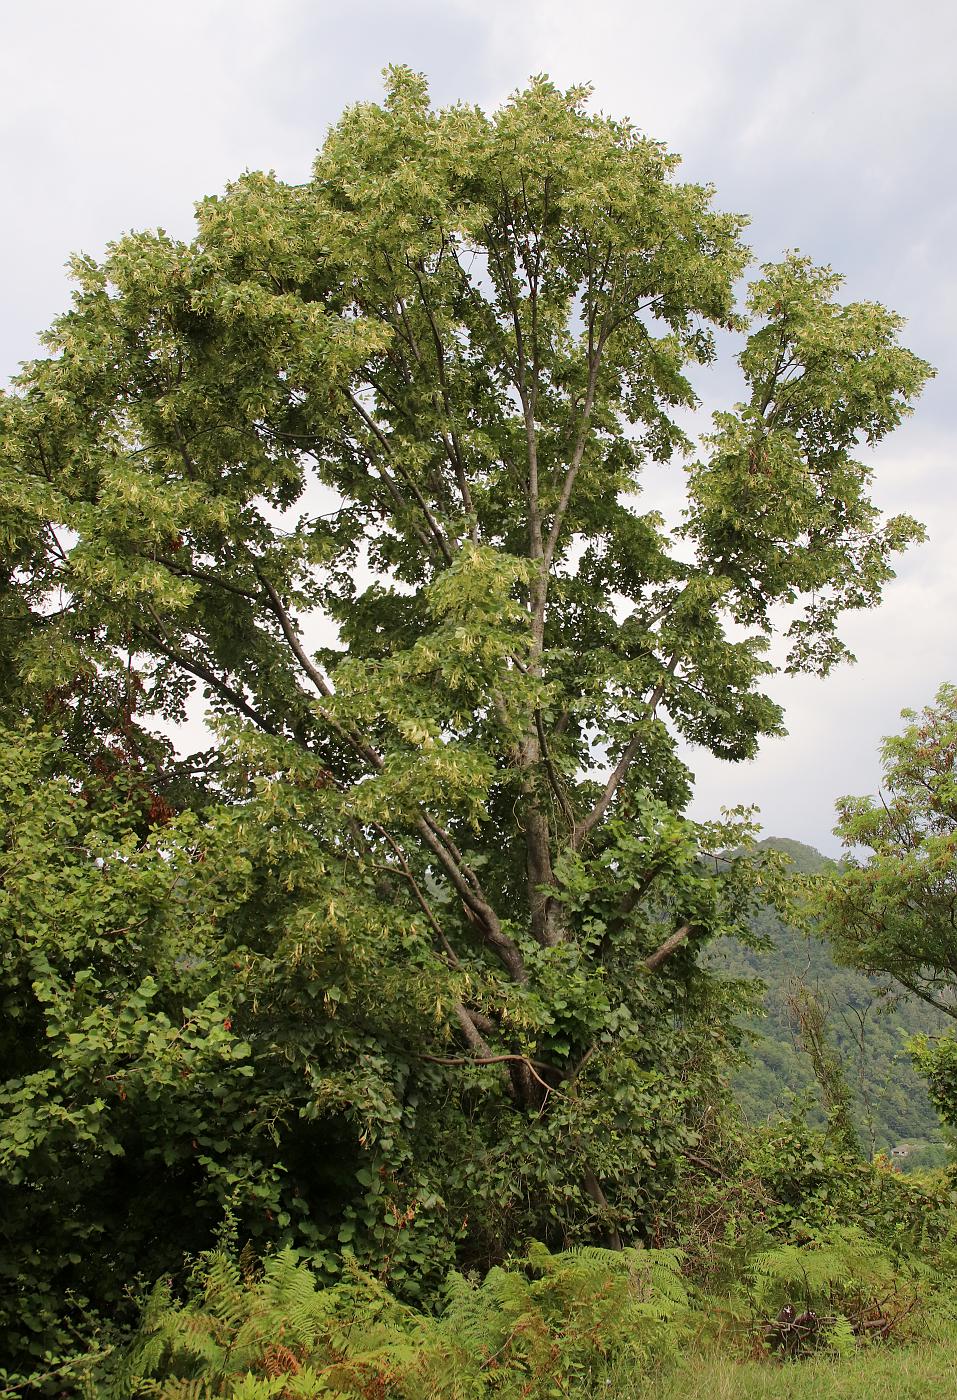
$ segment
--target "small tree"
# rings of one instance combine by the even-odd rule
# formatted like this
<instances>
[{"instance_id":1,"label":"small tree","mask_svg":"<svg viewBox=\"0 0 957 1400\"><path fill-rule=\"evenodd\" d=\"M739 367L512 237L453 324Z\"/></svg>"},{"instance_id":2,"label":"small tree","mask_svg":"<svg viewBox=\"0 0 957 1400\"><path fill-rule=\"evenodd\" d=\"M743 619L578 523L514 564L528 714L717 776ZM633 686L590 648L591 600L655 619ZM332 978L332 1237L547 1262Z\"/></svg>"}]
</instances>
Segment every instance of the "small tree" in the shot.
<instances>
[{"instance_id":1,"label":"small tree","mask_svg":"<svg viewBox=\"0 0 957 1400\"><path fill-rule=\"evenodd\" d=\"M838 832L847 848L871 848L864 863L852 858L816 891L815 906L822 927L842 960L865 971L888 976L947 1016L957 1020L957 686L946 684L939 688L934 703L919 713L905 709L903 733L885 739L882 748L884 784L880 797L846 798L840 802ZM931 1099L946 1123L957 1128L957 1042L952 1032L933 1041L924 1036L914 1038L909 1047L919 1070L927 1077Z\"/></svg>"},{"instance_id":2,"label":"small tree","mask_svg":"<svg viewBox=\"0 0 957 1400\"><path fill-rule=\"evenodd\" d=\"M957 686L942 685L933 704L919 713L905 709L903 733L885 739L882 748L884 783L880 797L844 798L838 805L838 833L847 849L870 848L870 853L863 863L852 857L819 887L821 923L841 960L872 973L887 975L946 1015L957 1018L957 696Z\"/></svg>"},{"instance_id":3,"label":"small tree","mask_svg":"<svg viewBox=\"0 0 957 1400\"><path fill-rule=\"evenodd\" d=\"M586 110L587 91L536 81L491 117L465 106L434 112L420 77L393 69L385 104L348 109L301 187L252 173L198 207L194 242L136 233L111 246L104 262L75 259L76 300L3 401L4 699L9 715L44 714L84 764L143 781L170 812L216 802L233 812L234 846L257 876L221 927L245 980L230 1003L255 1065L274 1077L277 1141L303 1121L319 1123L326 1142L285 1157L281 1229L302 1228L390 1267L403 1250L410 1281L456 1246L486 1261L530 1233L558 1241L639 1236L723 1090L722 1056L734 1047L733 995L695 965L703 940L739 929L757 891L754 863L720 857L747 836L740 822L700 829L682 818L690 777L675 751L679 736L735 760L781 729L781 711L762 691L780 603L791 607L789 668L824 673L846 653L835 628L842 611L876 604L896 553L922 532L908 516L881 521L856 444L879 441L908 411L930 368L897 342L901 320L875 303L839 303L840 278L794 254L760 272L739 312L733 289L748 260L741 217L714 210L711 189L677 180L677 159L629 125ZM692 451L675 414L697 402L687 370L715 359L718 334L741 334L745 401L717 416L705 457L686 463L687 513L673 526L640 502L644 470ZM179 721L197 687L218 719L219 752L184 765L150 731L151 720Z\"/></svg>"}]
</instances>

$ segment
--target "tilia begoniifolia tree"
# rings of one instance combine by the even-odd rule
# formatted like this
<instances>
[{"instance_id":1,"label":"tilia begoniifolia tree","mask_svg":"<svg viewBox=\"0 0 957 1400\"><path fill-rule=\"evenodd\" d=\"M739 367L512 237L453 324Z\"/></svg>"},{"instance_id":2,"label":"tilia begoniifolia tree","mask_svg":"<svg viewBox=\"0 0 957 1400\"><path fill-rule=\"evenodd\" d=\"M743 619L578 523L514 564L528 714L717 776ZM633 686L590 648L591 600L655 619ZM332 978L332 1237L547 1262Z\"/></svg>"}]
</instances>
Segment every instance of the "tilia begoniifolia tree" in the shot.
<instances>
[{"instance_id":1,"label":"tilia begoniifolia tree","mask_svg":"<svg viewBox=\"0 0 957 1400\"><path fill-rule=\"evenodd\" d=\"M692 1031L707 986L693 959L701 940L736 925L752 888L739 863L701 858L738 840L732 829L704 832L681 819L689 778L674 749L679 736L730 760L753 756L762 737L781 732L781 711L763 692L777 618L788 613L789 668L824 673L846 654L836 629L842 612L878 602L895 554L922 534L909 516L882 519L870 496L871 471L854 454L898 425L930 370L898 342L901 319L875 303L840 303L840 278L795 254L759 271L738 310L734 293L748 262L741 217L715 210L710 188L679 181L676 158L627 123L591 113L585 88L562 93L538 78L491 117L465 105L433 111L422 79L395 69L384 105L355 105L329 134L306 185L251 173L200 205L192 243L151 232L121 238L101 261L75 259L76 299L3 402L7 703L56 716L78 755L98 745L120 762L148 764L176 807L175 765L149 736L151 716L175 721L197 688L220 718L223 765L206 786L239 805L268 790L316 862L299 904L349 898L357 963L398 917L437 1010L402 1047L401 1113L411 1113L410 1076L442 1075L501 1095L498 1124L481 1130L493 1156L509 1132L514 1152L551 1124L552 1146L522 1171L552 1185L559 1147L587 1208L628 1229L636 1161L663 1162L661 1083L690 1085L706 1055ZM688 372L714 360L718 334L739 336L745 401L720 414L697 457L678 420L697 402ZM683 475L688 509L671 525L642 503L642 474L655 462ZM473 1094L461 1132L480 1133Z\"/></svg>"}]
</instances>

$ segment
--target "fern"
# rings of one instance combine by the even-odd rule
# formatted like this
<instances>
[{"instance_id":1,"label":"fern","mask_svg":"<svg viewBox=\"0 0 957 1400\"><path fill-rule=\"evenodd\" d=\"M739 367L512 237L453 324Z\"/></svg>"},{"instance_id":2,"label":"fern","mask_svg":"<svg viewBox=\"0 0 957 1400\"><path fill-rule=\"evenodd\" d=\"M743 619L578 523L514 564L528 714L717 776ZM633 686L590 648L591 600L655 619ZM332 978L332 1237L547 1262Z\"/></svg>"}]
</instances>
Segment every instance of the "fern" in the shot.
<instances>
[{"instance_id":1,"label":"fern","mask_svg":"<svg viewBox=\"0 0 957 1400\"><path fill-rule=\"evenodd\" d=\"M933 1279L930 1271L912 1262L897 1261L883 1245L864 1234L858 1227L833 1227L799 1243L787 1243L757 1255L747 1273L755 1312L764 1330L784 1306L813 1312L820 1323L819 1339L840 1353L846 1353L851 1343L884 1337L910 1317L924 1297Z\"/></svg>"},{"instance_id":2,"label":"fern","mask_svg":"<svg viewBox=\"0 0 957 1400\"><path fill-rule=\"evenodd\" d=\"M759 1254L751 1267L757 1299L769 1305L800 1301L808 1308L826 1303L835 1291L850 1285L857 1289L872 1289L890 1283L895 1276L895 1267L886 1250L855 1227L836 1227L800 1244L788 1243Z\"/></svg>"},{"instance_id":3,"label":"fern","mask_svg":"<svg viewBox=\"0 0 957 1400\"><path fill-rule=\"evenodd\" d=\"M444 1313L435 1319L398 1304L383 1286L352 1265L337 1285L323 1288L291 1250L269 1257L258 1272L221 1249L201 1260L192 1278L193 1295L186 1304L175 1303L166 1287L153 1294L132 1359L132 1382L124 1393L193 1400L226 1395L244 1400L361 1397L365 1400L473 1400L485 1396L543 1397L563 1393L569 1384L596 1389L615 1366L647 1364L674 1351L683 1333L689 1304L678 1251L577 1249L555 1254L535 1244L524 1257L491 1271L480 1284L453 1274L447 1285Z\"/></svg>"},{"instance_id":4,"label":"fern","mask_svg":"<svg viewBox=\"0 0 957 1400\"><path fill-rule=\"evenodd\" d=\"M284 1377L272 1378L256 1377L250 1373L240 1378L232 1381L229 1393L232 1400L267 1400L271 1397L284 1396L287 1392Z\"/></svg>"},{"instance_id":5,"label":"fern","mask_svg":"<svg viewBox=\"0 0 957 1400\"><path fill-rule=\"evenodd\" d=\"M456 1374L472 1383L460 1393L475 1394L483 1387L507 1393L510 1384L522 1376L521 1394L552 1394L556 1375L592 1380L623 1360L635 1365L674 1351L683 1333L682 1322L688 1303L678 1251L618 1251L584 1248L553 1254L537 1243L511 1268L493 1268L480 1286L453 1275L436 1339Z\"/></svg>"}]
</instances>

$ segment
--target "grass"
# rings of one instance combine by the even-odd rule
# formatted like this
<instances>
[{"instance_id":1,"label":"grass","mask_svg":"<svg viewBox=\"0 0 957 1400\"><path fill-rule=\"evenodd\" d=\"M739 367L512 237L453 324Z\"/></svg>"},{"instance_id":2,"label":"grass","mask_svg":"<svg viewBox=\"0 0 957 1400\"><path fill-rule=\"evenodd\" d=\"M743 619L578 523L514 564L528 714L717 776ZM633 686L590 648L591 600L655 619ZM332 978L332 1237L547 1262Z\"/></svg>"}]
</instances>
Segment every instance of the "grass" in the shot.
<instances>
[{"instance_id":1,"label":"grass","mask_svg":"<svg viewBox=\"0 0 957 1400\"><path fill-rule=\"evenodd\" d=\"M739 1362L719 1353L695 1353L665 1380L637 1393L633 1386L608 1391L613 1400L711 1400L957 1400L957 1336L952 1346L940 1341L916 1343L903 1347L876 1347L847 1359L820 1357L798 1362Z\"/></svg>"}]
</instances>

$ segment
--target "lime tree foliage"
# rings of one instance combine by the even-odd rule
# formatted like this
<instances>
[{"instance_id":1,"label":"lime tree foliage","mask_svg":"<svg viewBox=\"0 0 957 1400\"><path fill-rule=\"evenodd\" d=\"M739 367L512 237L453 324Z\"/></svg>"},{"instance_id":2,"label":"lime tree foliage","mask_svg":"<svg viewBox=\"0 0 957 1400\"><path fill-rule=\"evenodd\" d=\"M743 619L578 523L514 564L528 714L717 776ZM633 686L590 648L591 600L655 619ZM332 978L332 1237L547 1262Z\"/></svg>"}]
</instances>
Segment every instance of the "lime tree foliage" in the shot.
<instances>
[{"instance_id":1,"label":"lime tree foliage","mask_svg":"<svg viewBox=\"0 0 957 1400\"><path fill-rule=\"evenodd\" d=\"M901 421L931 370L898 342L901 319L875 303L841 303L839 277L795 254L760 270L739 309L734 288L748 261L742 217L716 210L711 189L679 180L677 159L629 125L588 111L586 91L535 81L491 117L465 105L433 111L422 79L394 69L384 104L351 107L330 134L303 186L252 173L198 206L194 241L144 232L74 262L76 298L2 401L3 705L11 727L2 938L11 1045L4 1096L4 1266L55 1294L102 1305L129 1266L153 1275L184 1247L203 1248L227 1210L247 1237L300 1245L328 1272L345 1249L410 1298L457 1260L485 1268L529 1236L555 1246L638 1243L719 1120L740 990L698 965L708 940L739 933L774 874L748 846L745 818L699 827L683 817L691 777L675 753L679 738L740 760L783 726L764 689L780 603L788 606L787 667L822 674L847 654L837 631L841 613L877 603L897 552L923 534L914 519L880 517L858 446L878 442ZM719 415L697 458L679 420L697 402L690 374L715 359L718 334L739 337L743 401ZM214 714L215 748L184 758L156 734L182 721L196 693ZM643 475L656 462L681 475L688 511L672 525L641 502Z\"/></svg>"},{"instance_id":2,"label":"lime tree foliage","mask_svg":"<svg viewBox=\"0 0 957 1400\"><path fill-rule=\"evenodd\" d=\"M906 1050L907 1041L914 1036L939 1034L947 1018L884 977L870 976L837 963L829 944L790 924L770 906L757 911L750 920L759 947L725 939L709 950L708 963L738 979L756 978L763 986L759 1014L742 1017L742 1024L753 1037L747 1060L734 1075L735 1097L751 1124L793 1113L797 1104L810 1103L809 1119L816 1127L825 1127L826 1113L801 1025L801 999L810 995L824 1014L826 1038L838 1055L852 1100L851 1113L855 1135L862 1150L886 1152L903 1143L909 1151L899 1162L905 1171L945 1156L939 1118ZM759 844L785 854L795 875L818 875L835 866L813 848L791 839L773 838Z\"/></svg>"},{"instance_id":3,"label":"lime tree foliage","mask_svg":"<svg viewBox=\"0 0 957 1400\"><path fill-rule=\"evenodd\" d=\"M839 831L847 848L867 850L866 859L849 858L836 877L822 883L815 894L820 924L843 963L892 979L932 1009L949 1031L935 1041L919 1035L911 1044L916 1064L928 1080L932 1100L949 1126L957 1127L957 1046L952 1025L957 1016L957 692L955 685L944 684L923 712L903 711L904 731L883 741L883 787L879 797L845 798L839 805Z\"/></svg>"}]
</instances>

